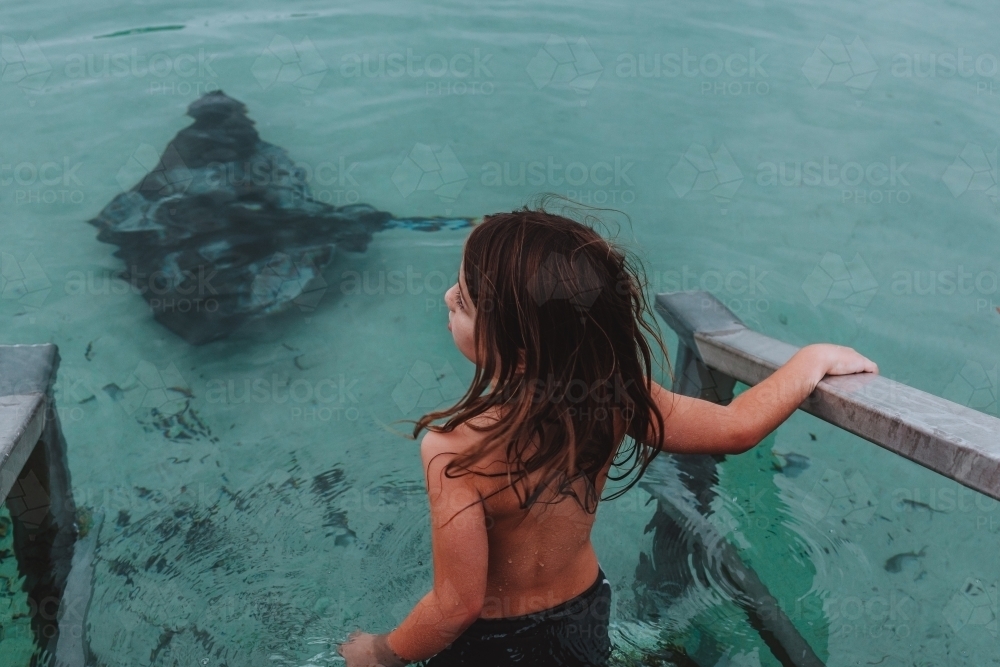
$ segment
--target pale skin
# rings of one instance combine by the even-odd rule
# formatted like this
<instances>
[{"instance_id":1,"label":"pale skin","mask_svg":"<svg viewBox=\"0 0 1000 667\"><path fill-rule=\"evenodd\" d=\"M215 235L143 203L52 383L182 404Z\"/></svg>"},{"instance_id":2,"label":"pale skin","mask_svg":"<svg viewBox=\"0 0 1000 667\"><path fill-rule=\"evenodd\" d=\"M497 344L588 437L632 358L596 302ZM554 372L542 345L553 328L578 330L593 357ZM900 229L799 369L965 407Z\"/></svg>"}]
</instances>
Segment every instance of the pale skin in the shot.
<instances>
[{"instance_id":1,"label":"pale skin","mask_svg":"<svg viewBox=\"0 0 1000 667\"><path fill-rule=\"evenodd\" d=\"M596 517L571 500L554 505L535 505L525 514L509 489L476 503L507 483L506 477L459 476L451 479L442 475L446 463L457 454L475 447L483 436L464 426L450 433L427 432L420 445L430 507L434 585L395 630L378 636L356 631L338 649L349 667L400 666L404 661L419 661L433 656L457 639L476 619L519 615L550 608L585 591L598 575L598 561L589 536ZM739 454L751 449L787 419L825 376L879 372L876 364L851 348L827 343L804 346L768 378L740 394L726 406L672 393L652 381L652 394L664 416L666 437L661 437L651 428L644 442L659 445L663 452L687 454ZM474 342L475 310L460 266L458 282L445 293L451 335L457 348L473 363L478 362ZM506 464L500 457L487 457L478 469L491 472L503 471ZM601 495L614 455L600 472L596 492Z\"/></svg>"}]
</instances>

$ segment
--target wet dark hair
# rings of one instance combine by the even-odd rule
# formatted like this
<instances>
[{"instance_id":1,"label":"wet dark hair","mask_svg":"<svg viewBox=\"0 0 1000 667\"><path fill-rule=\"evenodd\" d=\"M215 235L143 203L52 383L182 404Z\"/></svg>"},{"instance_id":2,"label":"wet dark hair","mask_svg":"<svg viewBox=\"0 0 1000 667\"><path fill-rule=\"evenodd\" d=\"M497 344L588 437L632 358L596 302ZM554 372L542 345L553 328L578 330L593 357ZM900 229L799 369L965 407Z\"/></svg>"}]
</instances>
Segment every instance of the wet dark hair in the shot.
<instances>
[{"instance_id":1,"label":"wet dark hair","mask_svg":"<svg viewBox=\"0 0 1000 667\"><path fill-rule=\"evenodd\" d=\"M612 480L624 479L640 466L637 478L608 499L618 498L636 484L660 448L642 442L654 422L656 433L664 433L664 419L651 394L652 352L643 332L655 339L669 367L669 357L657 330L649 321L641 269L623 248L603 238L591 225L544 211L544 202L537 207L486 216L465 241L463 274L475 309L474 335L477 367L470 387L454 406L427 414L415 422L413 438L423 429L449 433L462 424L485 435L479 447L448 462L444 474L505 475L518 498L523 510L538 502L546 488L553 487L558 502L571 495L588 513L596 512L598 475L627 434L634 443L624 461L613 461L620 466L635 458L632 468ZM507 473L486 473L468 469L500 446L506 446ZM469 421L497 409L504 417L484 425ZM571 484L582 476L588 480L586 498L581 501ZM542 481L530 489L528 474L543 469ZM598 220L587 215L586 223Z\"/></svg>"}]
</instances>

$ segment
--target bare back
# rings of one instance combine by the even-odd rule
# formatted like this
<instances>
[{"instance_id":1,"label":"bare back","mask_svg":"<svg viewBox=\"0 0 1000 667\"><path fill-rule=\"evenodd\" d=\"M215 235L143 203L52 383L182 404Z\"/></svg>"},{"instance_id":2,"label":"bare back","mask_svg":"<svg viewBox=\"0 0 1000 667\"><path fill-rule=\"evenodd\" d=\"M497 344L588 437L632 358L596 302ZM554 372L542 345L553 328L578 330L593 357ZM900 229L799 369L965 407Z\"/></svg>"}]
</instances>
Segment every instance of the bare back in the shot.
<instances>
[{"instance_id":1,"label":"bare back","mask_svg":"<svg viewBox=\"0 0 1000 667\"><path fill-rule=\"evenodd\" d=\"M472 474L477 491L484 500L488 538L489 557L485 600L480 616L486 618L517 616L551 608L584 592L594 581L598 573L598 560L589 538L597 513L589 513L572 497L565 496L557 504L549 492L527 510L522 510L514 490L508 487L507 474L489 477ZM498 457L477 463L474 470L491 473L506 473L506 463ZM606 483L616 447L597 477L596 493L599 498ZM466 440L466 446L473 446L479 434L463 427L451 435ZM579 499L586 499L587 480L579 477L572 485ZM541 470L527 476L532 489L540 481Z\"/></svg>"}]
</instances>

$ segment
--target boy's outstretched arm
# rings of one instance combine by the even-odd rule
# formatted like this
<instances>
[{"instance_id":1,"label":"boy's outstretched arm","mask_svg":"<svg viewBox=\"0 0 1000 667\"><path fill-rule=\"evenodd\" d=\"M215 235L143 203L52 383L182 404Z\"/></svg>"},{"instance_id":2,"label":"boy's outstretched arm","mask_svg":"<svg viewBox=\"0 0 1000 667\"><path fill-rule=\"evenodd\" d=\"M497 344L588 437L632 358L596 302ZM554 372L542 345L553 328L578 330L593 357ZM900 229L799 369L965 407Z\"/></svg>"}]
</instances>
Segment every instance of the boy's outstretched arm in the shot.
<instances>
[{"instance_id":1,"label":"boy's outstretched arm","mask_svg":"<svg viewBox=\"0 0 1000 667\"><path fill-rule=\"evenodd\" d=\"M652 382L652 393L665 419L665 438L657 435L655 424L651 424L645 442L658 444L663 451L685 454L731 454L742 453L755 446L790 416L810 394L825 375L840 375L867 372L878 373L877 365L851 348L828 344L815 344L801 348L789 360L766 379L737 396L726 406L673 393Z\"/></svg>"},{"instance_id":2,"label":"boy's outstretched arm","mask_svg":"<svg viewBox=\"0 0 1000 667\"><path fill-rule=\"evenodd\" d=\"M434 656L453 642L479 617L485 598L488 564L488 540L482 499L468 474L450 478L444 475L445 466L462 447L462 438L456 433L446 434L428 432L420 443L430 505L431 535L434 576L433 587L393 631L375 636L357 631L337 648L349 667L398 667Z\"/></svg>"}]
</instances>

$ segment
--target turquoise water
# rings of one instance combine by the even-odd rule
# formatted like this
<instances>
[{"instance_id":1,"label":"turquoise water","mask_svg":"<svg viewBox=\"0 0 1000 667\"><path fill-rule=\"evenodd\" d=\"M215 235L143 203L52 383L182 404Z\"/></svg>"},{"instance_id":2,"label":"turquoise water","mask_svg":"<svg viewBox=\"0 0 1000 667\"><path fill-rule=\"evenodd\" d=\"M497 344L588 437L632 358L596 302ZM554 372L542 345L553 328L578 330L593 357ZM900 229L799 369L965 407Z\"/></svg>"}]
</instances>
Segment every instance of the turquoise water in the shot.
<instances>
[{"instance_id":1,"label":"turquoise water","mask_svg":"<svg viewBox=\"0 0 1000 667\"><path fill-rule=\"evenodd\" d=\"M343 253L326 277L329 288L314 311L295 310L220 342L193 348L152 320L146 303L113 278L122 265L86 222L151 167L148 161L187 123L186 105L208 90L221 89L245 103L263 139L284 148L310 171L318 198L334 204L365 202L398 215L474 216L514 208L544 190L625 212L605 217L646 265L651 291L708 288L755 329L798 345L824 340L852 346L878 362L883 375L996 415L997 411L997 123L1000 88L991 7L940 3L804 3L462 4L369 3L348 9L301 2L278 11L250 3L101 6L3 5L0 166L0 343L57 342L63 359L57 390L77 504L95 517L95 576L85 632L98 665L337 665L333 644L355 627L384 632L400 620L431 584L426 506L416 445L393 434L394 422L458 397L473 371L450 342L441 297L457 272L464 232L385 231L364 254ZM713 518L758 572L827 665L996 663L999 512L993 502L805 415L798 413L753 452L724 463ZM634 580L655 504L638 488L599 509L594 544L614 588L613 632L622 664L638 664L667 645L684 646L704 664L779 664L737 611L713 589L698 588L659 622L640 617ZM11 666L28 662L27 619L9 557L0 562L10 590L0 602L3 653ZM730 651L713 654L708 636Z\"/></svg>"}]
</instances>

